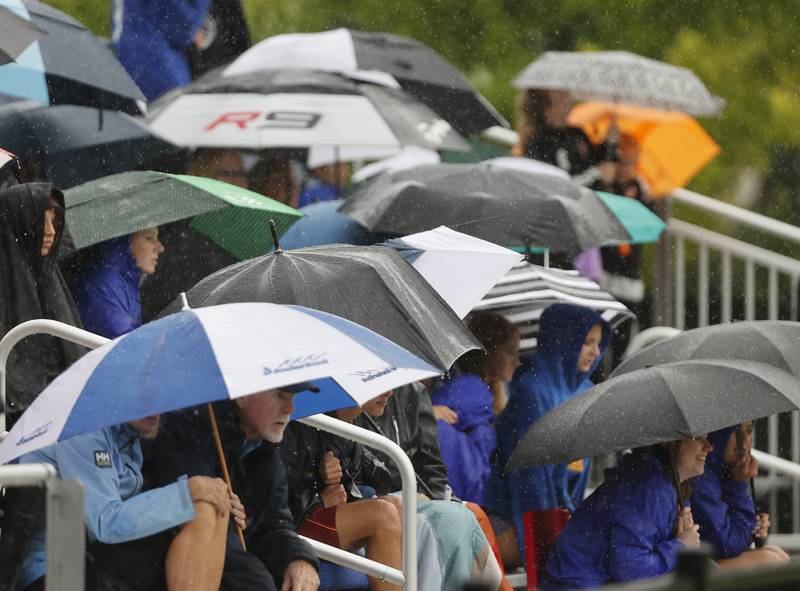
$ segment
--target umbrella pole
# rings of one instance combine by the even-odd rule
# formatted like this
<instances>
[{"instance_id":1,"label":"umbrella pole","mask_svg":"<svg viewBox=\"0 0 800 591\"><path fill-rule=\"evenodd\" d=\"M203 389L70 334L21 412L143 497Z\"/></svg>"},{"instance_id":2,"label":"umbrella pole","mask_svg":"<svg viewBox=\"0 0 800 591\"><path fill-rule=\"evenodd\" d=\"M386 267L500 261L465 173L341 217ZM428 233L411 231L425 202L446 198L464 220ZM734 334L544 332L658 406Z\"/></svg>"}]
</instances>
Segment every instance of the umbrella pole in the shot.
<instances>
[{"instance_id":1,"label":"umbrella pole","mask_svg":"<svg viewBox=\"0 0 800 591\"><path fill-rule=\"evenodd\" d=\"M228 487L229 493L233 494L231 482L224 454L222 443L217 424L214 411L210 402L207 406L212 432L219 461L222 470L223 478ZM246 551L246 546L242 530L238 523L235 523L237 534L243 549Z\"/></svg>"},{"instance_id":2,"label":"umbrella pole","mask_svg":"<svg viewBox=\"0 0 800 591\"><path fill-rule=\"evenodd\" d=\"M273 242L274 248L274 253L277 254L282 252L278 239L278 237L276 225L273 219L269 219L269 225Z\"/></svg>"},{"instance_id":3,"label":"umbrella pole","mask_svg":"<svg viewBox=\"0 0 800 591\"><path fill-rule=\"evenodd\" d=\"M754 482L754 478L750 478L750 490L754 505L754 509L757 516L759 513L758 509L756 505L756 492ZM765 539L760 537L754 537L754 544L755 548L762 548L765 544Z\"/></svg>"}]
</instances>

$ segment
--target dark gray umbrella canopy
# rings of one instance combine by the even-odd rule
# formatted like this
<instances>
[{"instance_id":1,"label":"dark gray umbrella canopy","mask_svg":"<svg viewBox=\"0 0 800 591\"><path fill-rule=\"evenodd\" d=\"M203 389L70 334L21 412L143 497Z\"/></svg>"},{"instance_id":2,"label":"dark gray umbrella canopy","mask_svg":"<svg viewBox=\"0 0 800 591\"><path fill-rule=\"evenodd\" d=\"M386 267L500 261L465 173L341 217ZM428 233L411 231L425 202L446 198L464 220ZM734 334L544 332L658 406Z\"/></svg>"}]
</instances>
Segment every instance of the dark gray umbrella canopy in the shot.
<instances>
[{"instance_id":1,"label":"dark gray umbrella canopy","mask_svg":"<svg viewBox=\"0 0 800 591\"><path fill-rule=\"evenodd\" d=\"M663 341L653 344L625 360L614 372L611 376L617 376L650 366L679 361L710 359L746 360L768 364L800 377L800 323L788 321L763 321L745 321L711 326L690 330Z\"/></svg>"},{"instance_id":2,"label":"dark gray umbrella canopy","mask_svg":"<svg viewBox=\"0 0 800 591\"><path fill-rule=\"evenodd\" d=\"M31 44L42 35L42 31L29 21L20 17L8 8L0 6L0 65L11 62Z\"/></svg>"},{"instance_id":3,"label":"dark gray umbrella canopy","mask_svg":"<svg viewBox=\"0 0 800 591\"><path fill-rule=\"evenodd\" d=\"M547 52L530 64L514 79L513 84L516 88L535 88L570 91L576 98L626 103L639 106L681 111L696 116L718 115L724 107L724 101L712 95L698 77L690 70L623 51L598 51L594 52Z\"/></svg>"},{"instance_id":4,"label":"dark gray umbrella canopy","mask_svg":"<svg viewBox=\"0 0 800 591\"><path fill-rule=\"evenodd\" d=\"M464 233L508 247L538 247L575 253L597 246L628 241L631 237L619 220L594 192L569 181L548 175L539 175L484 163L474 164L439 164L381 173L347 199L340 210L372 231L404 235L432 229L444 225Z\"/></svg>"},{"instance_id":5,"label":"dark gray umbrella canopy","mask_svg":"<svg viewBox=\"0 0 800 591\"><path fill-rule=\"evenodd\" d=\"M46 33L39 40L39 46L42 56L51 104L75 104L114 110L119 110L135 115L141 112L140 106L146 102L145 97L109 48L80 22L60 11L45 4L31 0L22 0L34 24Z\"/></svg>"},{"instance_id":6,"label":"dark gray umbrella canopy","mask_svg":"<svg viewBox=\"0 0 800 591\"><path fill-rule=\"evenodd\" d=\"M95 108L72 105L41 106L30 101L22 101L0 106L0 145L14 153L23 160L32 159L40 162L48 178L61 188L68 188L87 181L136 168L167 153L176 152L178 148L154 136L143 123L127 114L117 111L101 111Z\"/></svg>"},{"instance_id":7,"label":"dark gray umbrella canopy","mask_svg":"<svg viewBox=\"0 0 800 591\"><path fill-rule=\"evenodd\" d=\"M507 465L507 470L564 462L620 450L701 435L746 421L800 408L800 381L787 372L768 365L749 361L703 360L674 363L638 370L609 380L564 403L537 421L522 438Z\"/></svg>"},{"instance_id":8,"label":"dark gray umbrella canopy","mask_svg":"<svg viewBox=\"0 0 800 591\"><path fill-rule=\"evenodd\" d=\"M467 351L482 348L463 323L416 270L391 248L378 246L329 245L274 253L227 267L202 280L186 294L191 308L237 302L267 302L299 305L335 314L362 325L386 337L444 371L449 370L455 360ZM181 304L176 300L163 311L162 315L180 310Z\"/></svg>"}]
</instances>

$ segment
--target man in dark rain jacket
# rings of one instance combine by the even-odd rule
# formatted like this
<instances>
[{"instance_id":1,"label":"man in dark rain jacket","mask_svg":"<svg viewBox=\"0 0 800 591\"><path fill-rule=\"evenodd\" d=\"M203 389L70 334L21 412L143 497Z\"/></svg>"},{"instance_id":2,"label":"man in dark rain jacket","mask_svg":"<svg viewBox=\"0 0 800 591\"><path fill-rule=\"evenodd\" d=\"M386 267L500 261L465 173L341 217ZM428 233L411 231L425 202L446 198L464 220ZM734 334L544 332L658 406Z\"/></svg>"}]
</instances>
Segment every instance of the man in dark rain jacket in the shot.
<instances>
[{"instance_id":1,"label":"man in dark rain jacket","mask_svg":"<svg viewBox=\"0 0 800 591\"><path fill-rule=\"evenodd\" d=\"M297 535L289 508L286 475L277 447L293 409L292 398L295 393L308 388L307 383L279 390L270 390L231 401L218 402L213 405L233 489L245 506L249 524L244 532L247 551L243 548L232 525L228 539L223 589L271 591L283 587L295 591L316 591L319 582L316 571L317 560L310 546ZM173 481L182 475L222 476L222 471L215 448L207 407L196 407L168 415L164 428L147 453L145 463L146 476L156 487ZM249 474L242 459L259 447L261 456L260 469L256 475Z\"/></svg>"}]
</instances>

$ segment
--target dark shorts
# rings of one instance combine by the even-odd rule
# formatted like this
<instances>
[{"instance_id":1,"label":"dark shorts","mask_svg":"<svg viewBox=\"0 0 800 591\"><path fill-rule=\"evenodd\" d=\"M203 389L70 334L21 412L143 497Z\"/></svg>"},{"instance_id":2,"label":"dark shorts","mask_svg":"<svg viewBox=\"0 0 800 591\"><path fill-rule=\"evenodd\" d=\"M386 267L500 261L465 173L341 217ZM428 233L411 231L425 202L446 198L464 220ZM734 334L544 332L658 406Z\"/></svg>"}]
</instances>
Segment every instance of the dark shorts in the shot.
<instances>
[{"instance_id":1,"label":"dark shorts","mask_svg":"<svg viewBox=\"0 0 800 591\"><path fill-rule=\"evenodd\" d=\"M317 509L308 516L301 524L297 530L299 534L315 540L338 548L340 545L338 534L336 527L336 506L331 506Z\"/></svg>"}]
</instances>

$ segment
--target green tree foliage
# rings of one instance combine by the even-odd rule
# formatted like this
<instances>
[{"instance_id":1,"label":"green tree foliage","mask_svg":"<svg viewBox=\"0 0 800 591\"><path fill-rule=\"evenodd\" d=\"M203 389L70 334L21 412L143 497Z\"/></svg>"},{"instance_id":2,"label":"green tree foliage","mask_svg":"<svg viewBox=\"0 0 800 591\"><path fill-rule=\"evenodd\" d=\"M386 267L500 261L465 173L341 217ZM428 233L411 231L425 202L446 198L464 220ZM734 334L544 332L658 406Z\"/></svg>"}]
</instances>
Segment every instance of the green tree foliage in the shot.
<instances>
[{"instance_id":1,"label":"green tree foliage","mask_svg":"<svg viewBox=\"0 0 800 591\"><path fill-rule=\"evenodd\" d=\"M797 33L800 29L800 0L773 0L765 3L748 0L622 0L618 2L595 0L468 0L243 0L254 40L285 32L319 31L342 26L365 30L386 31L411 36L431 46L462 70L495 106L512 120L515 94L509 82L521 69L545 50L598 49L623 49L691 68L703 79L712 91L729 102L722 118L701 121L723 148L722 154L696 180L692 187L702 192L722 197L731 196L739 171L748 166L765 173L771 169L776 153L790 153L800 147L800 69L798 65ZM50 0L51 4L75 16L99 34L108 35L110 0Z\"/></svg>"}]
</instances>

